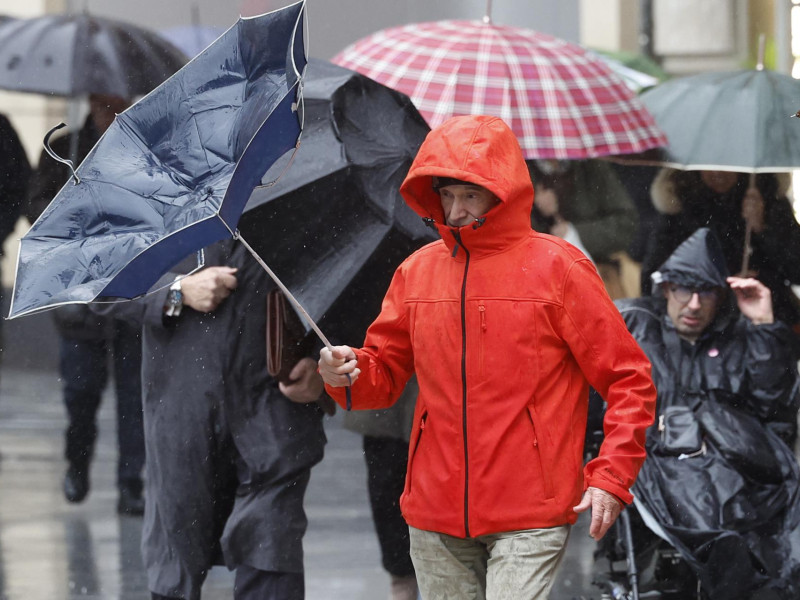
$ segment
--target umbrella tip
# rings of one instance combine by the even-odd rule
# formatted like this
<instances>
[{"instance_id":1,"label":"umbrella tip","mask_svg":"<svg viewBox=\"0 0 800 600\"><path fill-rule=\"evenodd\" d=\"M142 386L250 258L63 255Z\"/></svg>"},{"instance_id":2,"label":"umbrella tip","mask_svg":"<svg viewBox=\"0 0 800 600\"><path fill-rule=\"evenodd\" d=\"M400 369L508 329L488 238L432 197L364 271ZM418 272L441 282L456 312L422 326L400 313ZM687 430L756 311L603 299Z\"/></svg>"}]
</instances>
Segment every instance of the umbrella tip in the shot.
<instances>
[{"instance_id":1,"label":"umbrella tip","mask_svg":"<svg viewBox=\"0 0 800 600\"><path fill-rule=\"evenodd\" d=\"M492 4L492 0L487 0L486 5L485 14L482 20L484 24L491 24L492 20L491 18Z\"/></svg>"},{"instance_id":2,"label":"umbrella tip","mask_svg":"<svg viewBox=\"0 0 800 600\"><path fill-rule=\"evenodd\" d=\"M800 118L800 110L799 110L795 113L790 115L790 117L796 117Z\"/></svg>"}]
</instances>

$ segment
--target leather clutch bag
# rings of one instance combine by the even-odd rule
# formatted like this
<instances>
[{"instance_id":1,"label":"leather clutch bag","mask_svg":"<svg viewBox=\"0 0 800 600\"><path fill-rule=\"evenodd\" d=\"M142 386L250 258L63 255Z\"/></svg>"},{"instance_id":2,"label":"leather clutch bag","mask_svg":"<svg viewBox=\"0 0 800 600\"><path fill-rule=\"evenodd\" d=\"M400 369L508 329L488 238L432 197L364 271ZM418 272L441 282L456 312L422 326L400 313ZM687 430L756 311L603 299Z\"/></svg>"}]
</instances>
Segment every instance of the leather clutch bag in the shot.
<instances>
[{"instance_id":1,"label":"leather clutch bag","mask_svg":"<svg viewBox=\"0 0 800 600\"><path fill-rule=\"evenodd\" d=\"M268 373L282 383L289 384L294 381L290 378L291 369L303 358L311 356L314 349L314 339L312 335L307 333L295 311L289 306L283 293L278 289L273 289L267 294L266 309L266 360ZM324 396L317 402L327 414L333 414L335 410L335 403L328 396Z\"/></svg>"}]
</instances>

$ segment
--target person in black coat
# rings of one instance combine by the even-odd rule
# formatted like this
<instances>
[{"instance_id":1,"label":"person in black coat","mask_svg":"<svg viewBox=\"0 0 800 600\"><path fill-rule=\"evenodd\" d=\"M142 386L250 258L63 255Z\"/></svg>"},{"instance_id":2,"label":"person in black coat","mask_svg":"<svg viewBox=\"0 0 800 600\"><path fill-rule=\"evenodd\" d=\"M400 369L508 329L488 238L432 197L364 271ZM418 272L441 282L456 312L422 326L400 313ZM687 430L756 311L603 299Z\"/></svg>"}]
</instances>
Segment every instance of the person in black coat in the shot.
<instances>
[{"instance_id":1,"label":"person in black coat","mask_svg":"<svg viewBox=\"0 0 800 600\"><path fill-rule=\"evenodd\" d=\"M142 376L147 466L146 505L142 540L143 558L153 599L198 599L209 568L223 564L235 571L235 599L303 600L304 588L302 540L308 523L302 503L312 467L322 459L326 439L322 423L324 412L316 402L324 390L313 357L301 358L290 375L295 383L284 385L268 374L266 352L266 296L275 285L242 244L228 239L204 249L205 267L199 270L194 255L177 265L155 285L157 290L138 300L112 305L105 310L142 323L143 351Z\"/></svg>"},{"instance_id":2,"label":"person in black coat","mask_svg":"<svg viewBox=\"0 0 800 600\"><path fill-rule=\"evenodd\" d=\"M769 590L771 598L798 598L800 590L800 471L790 446L796 435L799 395L797 366L788 348L789 328L773 317L770 289L754 278L728 277L723 250L714 232L703 227L681 244L654 274L655 290L652 296L616 302L627 325L651 361L653 379L658 390L657 423L647 433L647 459L633 489L639 513L655 521L669 541L692 568L709 599L752 598ZM640 540L638 547L647 547L650 543Z\"/></svg>"}]
</instances>

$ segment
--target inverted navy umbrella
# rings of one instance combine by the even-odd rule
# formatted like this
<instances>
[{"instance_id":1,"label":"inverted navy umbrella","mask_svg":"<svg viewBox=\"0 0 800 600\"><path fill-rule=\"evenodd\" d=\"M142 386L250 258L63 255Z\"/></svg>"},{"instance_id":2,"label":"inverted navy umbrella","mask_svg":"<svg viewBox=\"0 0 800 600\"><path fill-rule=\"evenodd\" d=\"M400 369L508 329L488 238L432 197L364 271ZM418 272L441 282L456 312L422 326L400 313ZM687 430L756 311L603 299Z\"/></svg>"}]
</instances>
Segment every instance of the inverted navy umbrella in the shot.
<instances>
[{"instance_id":1,"label":"inverted navy umbrella","mask_svg":"<svg viewBox=\"0 0 800 600\"><path fill-rule=\"evenodd\" d=\"M303 40L305 1L261 16L242 19L171 78L127 110L120 114L26 235L22 237L9 319L69 303L134 298L144 295L167 270L188 255L212 243L236 235L237 222L252 191L272 162L296 145L301 129L298 106L306 61Z\"/></svg>"}]
</instances>

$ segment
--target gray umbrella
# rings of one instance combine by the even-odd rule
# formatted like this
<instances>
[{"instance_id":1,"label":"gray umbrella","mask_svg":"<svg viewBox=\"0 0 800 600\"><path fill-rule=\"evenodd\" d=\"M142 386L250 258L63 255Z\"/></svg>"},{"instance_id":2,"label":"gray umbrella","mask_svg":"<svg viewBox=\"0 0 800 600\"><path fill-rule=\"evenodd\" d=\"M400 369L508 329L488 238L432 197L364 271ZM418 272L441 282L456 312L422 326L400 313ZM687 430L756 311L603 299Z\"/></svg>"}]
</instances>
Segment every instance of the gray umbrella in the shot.
<instances>
[{"instance_id":1,"label":"gray umbrella","mask_svg":"<svg viewBox=\"0 0 800 600\"><path fill-rule=\"evenodd\" d=\"M668 139L667 153L658 162L663 165L688 170L719 170L755 173L789 172L800 167L800 124L788 118L795 112L800 101L800 81L786 75L766 70L740 70L736 71L708 73L674 79L660 84L642 94L640 98Z\"/></svg>"},{"instance_id":2,"label":"gray umbrella","mask_svg":"<svg viewBox=\"0 0 800 600\"><path fill-rule=\"evenodd\" d=\"M0 89L57 95L71 97L94 93L130 98L148 93L183 66L189 60L182 52L156 33L130 24L89 15L84 13L73 15L47 15L35 18L0 21Z\"/></svg>"},{"instance_id":3,"label":"gray umbrella","mask_svg":"<svg viewBox=\"0 0 800 600\"><path fill-rule=\"evenodd\" d=\"M751 173L750 186L755 188L755 173L789 172L800 167L800 130L790 118L795 112L800 93L800 82L790 76L758 68L751 70L708 73L674 79L658 85L641 95L641 99L669 140L666 151L656 162L661 165L687 170L718 170ZM748 272L751 241L751 227L746 228L741 275Z\"/></svg>"}]
</instances>

